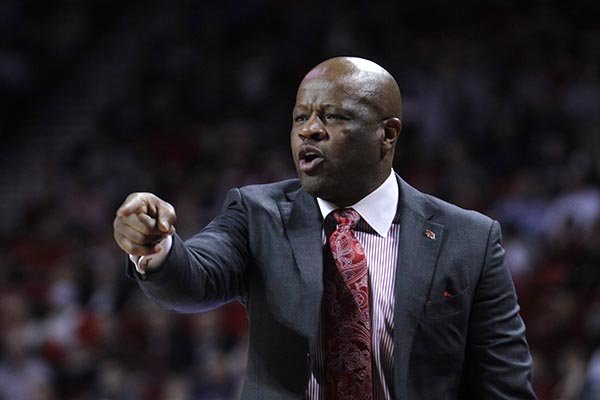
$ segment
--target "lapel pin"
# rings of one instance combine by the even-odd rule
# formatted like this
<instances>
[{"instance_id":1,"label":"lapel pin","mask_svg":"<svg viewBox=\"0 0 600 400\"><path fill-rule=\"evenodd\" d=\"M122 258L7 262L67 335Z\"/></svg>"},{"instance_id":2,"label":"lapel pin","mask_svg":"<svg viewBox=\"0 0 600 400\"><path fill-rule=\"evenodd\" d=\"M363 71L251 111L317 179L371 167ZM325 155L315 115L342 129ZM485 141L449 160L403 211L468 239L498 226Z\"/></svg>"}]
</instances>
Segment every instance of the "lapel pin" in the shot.
<instances>
[{"instance_id":1,"label":"lapel pin","mask_svg":"<svg viewBox=\"0 0 600 400\"><path fill-rule=\"evenodd\" d=\"M430 230L426 230L424 233L426 237L432 240L435 240L436 236L435 233Z\"/></svg>"},{"instance_id":2,"label":"lapel pin","mask_svg":"<svg viewBox=\"0 0 600 400\"><path fill-rule=\"evenodd\" d=\"M453 296L453 293L447 290L443 293L444 298L449 298Z\"/></svg>"}]
</instances>

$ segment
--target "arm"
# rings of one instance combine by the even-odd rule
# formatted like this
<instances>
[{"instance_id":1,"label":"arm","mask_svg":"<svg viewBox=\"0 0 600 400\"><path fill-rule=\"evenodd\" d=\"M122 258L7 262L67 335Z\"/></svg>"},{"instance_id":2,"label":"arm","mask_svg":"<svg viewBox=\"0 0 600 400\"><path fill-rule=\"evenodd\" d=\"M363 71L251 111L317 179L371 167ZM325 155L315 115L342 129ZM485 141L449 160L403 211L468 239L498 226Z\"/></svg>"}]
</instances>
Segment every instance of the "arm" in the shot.
<instances>
[{"instance_id":1,"label":"arm","mask_svg":"<svg viewBox=\"0 0 600 400\"><path fill-rule=\"evenodd\" d=\"M531 384L531 366L532 362L525 336L525 326L519 314L519 308L514 287L510 273L505 262L505 252L502 246L500 226L495 220L490 229L482 274L475 292L470 318L463 388L466 392L460 398L503 399L535 399Z\"/></svg>"},{"instance_id":2,"label":"arm","mask_svg":"<svg viewBox=\"0 0 600 400\"><path fill-rule=\"evenodd\" d=\"M249 258L248 243L247 215L239 190L235 189L230 191L226 199L223 212L210 223L200 232L184 243L177 235L173 235L172 245L164 263L142 275L134 272L130 264L128 274L137 278L144 293L160 305L166 308L182 312L193 312L213 308L223 303L237 299L242 299L246 296L245 274ZM133 255L148 255L139 253Z\"/></svg>"}]
</instances>

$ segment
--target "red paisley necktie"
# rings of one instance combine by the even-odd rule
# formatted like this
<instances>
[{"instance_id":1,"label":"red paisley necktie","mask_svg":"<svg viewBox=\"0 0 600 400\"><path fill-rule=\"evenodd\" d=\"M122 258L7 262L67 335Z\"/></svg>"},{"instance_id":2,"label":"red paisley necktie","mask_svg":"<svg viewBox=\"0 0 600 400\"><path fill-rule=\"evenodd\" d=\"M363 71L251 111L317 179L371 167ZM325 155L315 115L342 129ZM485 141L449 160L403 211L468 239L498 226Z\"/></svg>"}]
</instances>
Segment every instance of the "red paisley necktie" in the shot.
<instances>
[{"instance_id":1,"label":"red paisley necktie","mask_svg":"<svg viewBox=\"0 0 600 400\"><path fill-rule=\"evenodd\" d=\"M368 400L372 399L372 377L371 322L369 307L369 289L367 265L363 247L354 235L354 227L361 217L354 209L339 209L332 213L338 226L328 239L332 258L325 262L325 342L326 400L345 399Z\"/></svg>"}]
</instances>

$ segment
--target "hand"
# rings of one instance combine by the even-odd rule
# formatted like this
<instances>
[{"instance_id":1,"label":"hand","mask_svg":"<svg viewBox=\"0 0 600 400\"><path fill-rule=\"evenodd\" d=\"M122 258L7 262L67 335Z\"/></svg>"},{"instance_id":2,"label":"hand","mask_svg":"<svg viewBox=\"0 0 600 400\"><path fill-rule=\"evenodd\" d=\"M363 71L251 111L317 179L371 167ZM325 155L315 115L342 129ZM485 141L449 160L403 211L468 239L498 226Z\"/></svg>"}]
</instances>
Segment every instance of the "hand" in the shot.
<instances>
[{"instance_id":1,"label":"hand","mask_svg":"<svg viewBox=\"0 0 600 400\"><path fill-rule=\"evenodd\" d=\"M173 234L175 230L174 224L176 220L176 215L173 206L151 193L131 193L117 211L113 224L114 232L114 237L118 245L127 253L136 256L143 256L157 253L160 249L159 243L166 237Z\"/></svg>"}]
</instances>

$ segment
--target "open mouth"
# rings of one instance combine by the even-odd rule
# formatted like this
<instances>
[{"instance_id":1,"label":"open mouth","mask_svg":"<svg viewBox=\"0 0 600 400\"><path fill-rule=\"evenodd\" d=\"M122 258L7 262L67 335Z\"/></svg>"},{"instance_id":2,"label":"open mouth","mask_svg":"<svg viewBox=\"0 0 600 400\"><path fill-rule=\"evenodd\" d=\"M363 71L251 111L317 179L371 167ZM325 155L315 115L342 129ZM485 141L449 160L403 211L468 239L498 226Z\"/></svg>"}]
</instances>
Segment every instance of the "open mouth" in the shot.
<instances>
[{"instance_id":1,"label":"open mouth","mask_svg":"<svg viewBox=\"0 0 600 400\"><path fill-rule=\"evenodd\" d=\"M316 148L318 147L308 145L301 148L299 155L299 169L303 172L307 173L311 173L315 171L318 167L324 160L324 156L320 149Z\"/></svg>"}]
</instances>

